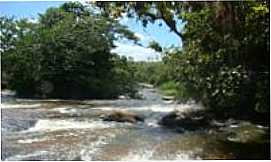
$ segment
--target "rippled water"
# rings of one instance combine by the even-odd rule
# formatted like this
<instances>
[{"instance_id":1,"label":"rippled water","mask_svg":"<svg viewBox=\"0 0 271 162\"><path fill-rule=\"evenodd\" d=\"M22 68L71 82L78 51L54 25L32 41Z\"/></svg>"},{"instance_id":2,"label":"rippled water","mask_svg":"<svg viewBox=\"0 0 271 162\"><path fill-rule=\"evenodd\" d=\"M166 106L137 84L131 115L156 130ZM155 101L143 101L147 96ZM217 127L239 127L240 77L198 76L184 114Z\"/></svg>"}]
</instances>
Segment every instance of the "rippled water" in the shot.
<instances>
[{"instance_id":1,"label":"rippled water","mask_svg":"<svg viewBox=\"0 0 271 162\"><path fill-rule=\"evenodd\" d=\"M40 100L18 99L14 98L8 93L2 93L2 123L1 127L2 135L2 160L171 160L194 159L265 159L269 157L269 142L263 142L258 138L262 135L266 135L267 128L259 125L254 125L248 122L242 122L220 130L221 131L202 129L195 131L186 131L179 133L174 130L161 127L157 124L161 117L172 111L188 111L202 109L200 105L193 103L183 104L179 104L162 100L160 95L153 89L149 88L145 88L140 91L143 96L143 100L124 99L114 100L86 100L82 101L72 100ZM145 122L136 124L111 122L102 121L100 116L115 110L119 110L133 112L145 116ZM241 140L238 138L253 140Z\"/></svg>"}]
</instances>

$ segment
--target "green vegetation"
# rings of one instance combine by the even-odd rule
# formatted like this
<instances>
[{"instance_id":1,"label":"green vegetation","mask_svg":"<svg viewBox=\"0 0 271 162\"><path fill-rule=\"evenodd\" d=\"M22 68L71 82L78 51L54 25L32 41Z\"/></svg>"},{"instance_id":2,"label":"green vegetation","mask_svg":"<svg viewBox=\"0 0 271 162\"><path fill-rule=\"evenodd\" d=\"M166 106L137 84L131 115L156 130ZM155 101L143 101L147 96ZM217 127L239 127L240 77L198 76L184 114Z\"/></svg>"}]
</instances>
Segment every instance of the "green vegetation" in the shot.
<instances>
[{"instance_id":1,"label":"green vegetation","mask_svg":"<svg viewBox=\"0 0 271 162\"><path fill-rule=\"evenodd\" d=\"M155 68L147 68L155 76L147 74L146 81L151 83L160 84L164 82L173 81L179 86L178 91L182 90L181 94L202 102L206 107L214 111L226 113L233 112L235 115L252 117L256 113L264 113L269 114L270 109L269 101L270 97L269 88L269 42L268 38L269 32L269 12L268 5L266 1L257 2L253 1L241 1L237 2L183 2L179 3L175 2L151 2L103 3L97 2L98 6L104 9L104 14L111 15L118 17L124 12L131 17L135 17L142 22L144 26L153 23L157 20L163 20L171 30L181 38L183 43L183 47L179 49L175 49L171 51L164 51L163 63L156 63L161 65ZM185 25L181 30L175 19L181 20ZM149 80L149 78L155 78L155 82ZM171 87L166 84L162 87ZM143 66L151 67L151 64Z\"/></svg>"},{"instance_id":2,"label":"green vegetation","mask_svg":"<svg viewBox=\"0 0 271 162\"><path fill-rule=\"evenodd\" d=\"M154 41L151 41L148 46L148 47L153 49L158 52L162 52L162 47L159 45L160 44Z\"/></svg>"},{"instance_id":3,"label":"green vegetation","mask_svg":"<svg viewBox=\"0 0 271 162\"><path fill-rule=\"evenodd\" d=\"M168 96L177 96L178 94L178 87L176 83L172 81L167 81L169 82L162 83L159 87L159 89L163 95Z\"/></svg>"},{"instance_id":4,"label":"green vegetation","mask_svg":"<svg viewBox=\"0 0 271 162\"><path fill-rule=\"evenodd\" d=\"M12 19L1 17L1 31L4 42L1 46L3 50L2 57L2 70L5 75L6 87L15 90L19 96L30 97L80 98L114 98L122 94L134 95L136 92L133 72L127 63L126 59L110 52L114 46L113 41L120 37L124 37L136 41L137 39L133 34L115 20L93 13L79 3L64 3L61 7L48 9L45 14L40 15L38 23L32 23L26 20L21 20L15 21Z\"/></svg>"},{"instance_id":5,"label":"green vegetation","mask_svg":"<svg viewBox=\"0 0 271 162\"><path fill-rule=\"evenodd\" d=\"M2 31L4 43L0 47L4 51L2 55L4 83L8 83L8 87L17 91L19 95L27 96L66 97L113 98L121 94L126 94L133 96L136 92L136 82L146 82L159 87L164 94L177 96L180 100L186 100L190 98L203 103L207 108L218 113L225 113L232 112L241 116L252 116L256 113L268 114L270 110L269 103L270 96L269 89L269 23L268 19L269 11L267 2L241 1L237 2L98 2L92 3L101 9L99 13L93 13L91 9L86 8L78 3L67 3L59 8L50 8L45 14L41 15L38 23L31 23L25 20L15 21L5 18L1 18ZM136 17L145 26L158 20L163 20L170 30L180 37L183 43L181 48L164 49L156 42L150 42L149 47L163 53L162 62L132 62L111 53L110 50L114 47L113 42L120 36L137 41L136 36L118 23L115 18L121 17L124 13L129 17ZM176 20L183 21L184 27L180 28Z\"/></svg>"},{"instance_id":6,"label":"green vegetation","mask_svg":"<svg viewBox=\"0 0 271 162\"><path fill-rule=\"evenodd\" d=\"M134 62L131 64L133 64L135 71L135 76L138 82L144 82L150 84L152 84L156 86L158 85L165 80L166 80L165 72L164 68L165 68L164 64L161 62Z\"/></svg>"},{"instance_id":7,"label":"green vegetation","mask_svg":"<svg viewBox=\"0 0 271 162\"><path fill-rule=\"evenodd\" d=\"M255 110L269 112L269 105L267 105L269 98L269 92L262 89L268 89L269 85L269 52L267 48L267 41L268 29L267 20L268 10L265 3L239 2L241 3L219 3L215 5L199 4L196 8L192 8L192 12L186 12L181 15L182 19L187 22L183 32L183 38L184 45L183 54L177 55L178 65L176 68L180 69L180 74L177 80L185 85L191 91L197 92L192 96L203 102L207 107L221 111L229 111L231 110L243 113L253 112ZM221 17L224 20L221 22Z\"/></svg>"}]
</instances>

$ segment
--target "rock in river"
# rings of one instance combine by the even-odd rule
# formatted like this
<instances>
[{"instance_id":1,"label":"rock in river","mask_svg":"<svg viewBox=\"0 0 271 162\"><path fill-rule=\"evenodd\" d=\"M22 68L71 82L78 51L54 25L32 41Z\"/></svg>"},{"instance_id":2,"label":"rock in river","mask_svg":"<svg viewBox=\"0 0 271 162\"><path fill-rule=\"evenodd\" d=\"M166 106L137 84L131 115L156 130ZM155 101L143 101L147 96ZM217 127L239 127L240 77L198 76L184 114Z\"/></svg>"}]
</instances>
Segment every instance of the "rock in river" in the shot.
<instances>
[{"instance_id":1,"label":"rock in river","mask_svg":"<svg viewBox=\"0 0 271 162\"><path fill-rule=\"evenodd\" d=\"M188 113L179 112L175 111L177 112L172 112L163 117L159 122L159 124L168 127L181 128L189 130L195 130L200 128L205 127L209 125L209 121L204 115L199 112L186 112Z\"/></svg>"},{"instance_id":2,"label":"rock in river","mask_svg":"<svg viewBox=\"0 0 271 162\"><path fill-rule=\"evenodd\" d=\"M162 96L162 99L167 101L171 100L174 100L176 98L173 96Z\"/></svg>"},{"instance_id":3,"label":"rock in river","mask_svg":"<svg viewBox=\"0 0 271 162\"><path fill-rule=\"evenodd\" d=\"M111 121L122 122L126 122L135 123L141 121L139 122L144 122L144 118L141 116L140 115L129 112L119 111L116 111L112 112L104 116L102 116L103 120L106 121Z\"/></svg>"}]
</instances>

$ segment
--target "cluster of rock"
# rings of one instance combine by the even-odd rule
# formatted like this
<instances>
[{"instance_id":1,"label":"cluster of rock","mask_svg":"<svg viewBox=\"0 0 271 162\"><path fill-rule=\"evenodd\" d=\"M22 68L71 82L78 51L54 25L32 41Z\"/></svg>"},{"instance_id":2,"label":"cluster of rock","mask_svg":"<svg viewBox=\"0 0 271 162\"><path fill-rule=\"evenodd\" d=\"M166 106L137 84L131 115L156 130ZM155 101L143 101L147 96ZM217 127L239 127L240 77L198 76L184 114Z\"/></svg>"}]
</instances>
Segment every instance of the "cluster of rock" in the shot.
<instances>
[{"instance_id":1,"label":"cluster of rock","mask_svg":"<svg viewBox=\"0 0 271 162\"><path fill-rule=\"evenodd\" d=\"M210 120L207 116L200 112L187 112L187 113L175 111L168 114L161 118L161 120L157 123L163 126L171 128L175 128L180 127L187 130L195 130L201 128L205 128L210 124ZM105 121L125 122L134 123L140 122L144 122L144 117L138 114L136 114L131 112L123 111L114 111L107 114L102 115L101 118Z\"/></svg>"},{"instance_id":2,"label":"cluster of rock","mask_svg":"<svg viewBox=\"0 0 271 162\"><path fill-rule=\"evenodd\" d=\"M220 121L216 120L213 114L207 113L204 111L198 111L184 112L174 111L162 117L158 122L158 124L168 128L172 128L179 132L183 132L186 130L192 131L209 128L212 130L216 127L215 131L216 130L224 132L229 137L228 140L231 141L237 141L241 139L243 140L251 137L246 134L244 135L238 132L239 128L242 129L250 129L251 124L244 123L231 119ZM144 117L138 114L130 112L124 111L113 111L100 117L105 121L126 122L131 123L144 122ZM253 133L254 135L258 133L259 135L259 132ZM252 130L255 130L254 126ZM264 133L261 132L260 135Z\"/></svg>"},{"instance_id":3,"label":"cluster of rock","mask_svg":"<svg viewBox=\"0 0 271 162\"><path fill-rule=\"evenodd\" d=\"M210 119L202 113L200 112L185 112L187 113L175 111L173 112L172 112L163 117L159 122L159 124L168 127L173 128L180 127L187 130L194 130L199 129L203 127L207 127L209 125Z\"/></svg>"}]
</instances>

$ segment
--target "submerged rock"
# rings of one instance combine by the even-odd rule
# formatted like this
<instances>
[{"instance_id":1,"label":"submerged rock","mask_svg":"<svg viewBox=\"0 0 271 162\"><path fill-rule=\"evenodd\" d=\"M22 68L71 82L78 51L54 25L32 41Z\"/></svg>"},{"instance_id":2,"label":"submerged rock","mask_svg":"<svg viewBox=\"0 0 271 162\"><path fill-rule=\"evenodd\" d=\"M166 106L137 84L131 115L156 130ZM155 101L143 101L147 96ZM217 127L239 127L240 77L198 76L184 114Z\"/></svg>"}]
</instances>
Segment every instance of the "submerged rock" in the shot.
<instances>
[{"instance_id":1,"label":"submerged rock","mask_svg":"<svg viewBox=\"0 0 271 162\"><path fill-rule=\"evenodd\" d=\"M175 100L175 97L173 96L162 96L162 99L168 101Z\"/></svg>"},{"instance_id":2,"label":"submerged rock","mask_svg":"<svg viewBox=\"0 0 271 162\"><path fill-rule=\"evenodd\" d=\"M83 161L81 157L82 156L77 156L73 159L71 160L73 161Z\"/></svg>"},{"instance_id":3,"label":"submerged rock","mask_svg":"<svg viewBox=\"0 0 271 162\"><path fill-rule=\"evenodd\" d=\"M130 97L124 95L120 95L119 97L118 95L118 99L130 99Z\"/></svg>"},{"instance_id":4,"label":"submerged rock","mask_svg":"<svg viewBox=\"0 0 271 162\"><path fill-rule=\"evenodd\" d=\"M29 120L11 119L5 119L7 120L2 120L2 124L1 129L3 131L20 131L29 129L29 128L34 126L36 124L37 120L33 120L29 119Z\"/></svg>"},{"instance_id":5,"label":"submerged rock","mask_svg":"<svg viewBox=\"0 0 271 162\"><path fill-rule=\"evenodd\" d=\"M193 112L183 113L179 112L175 111L177 112L172 112L162 118L159 122L159 124L164 126L169 127L181 128L189 130L194 130L198 129L202 127L205 127L209 125L209 121L207 117L203 116L201 113L197 112Z\"/></svg>"},{"instance_id":6,"label":"submerged rock","mask_svg":"<svg viewBox=\"0 0 271 162\"><path fill-rule=\"evenodd\" d=\"M113 112L108 114L104 116L102 116L102 118L104 121L108 121L125 122L133 123L140 122L144 122L144 118L141 116L140 115L128 112L119 111L115 111Z\"/></svg>"},{"instance_id":7,"label":"submerged rock","mask_svg":"<svg viewBox=\"0 0 271 162\"><path fill-rule=\"evenodd\" d=\"M269 134L269 129L264 127L258 127L258 125L253 124L249 122L245 122L243 121L238 124L234 125L235 126L231 125L228 127L222 128L223 131L227 133L228 137L227 138L228 141L239 143L264 143L269 141L269 137L270 133Z\"/></svg>"}]
</instances>

